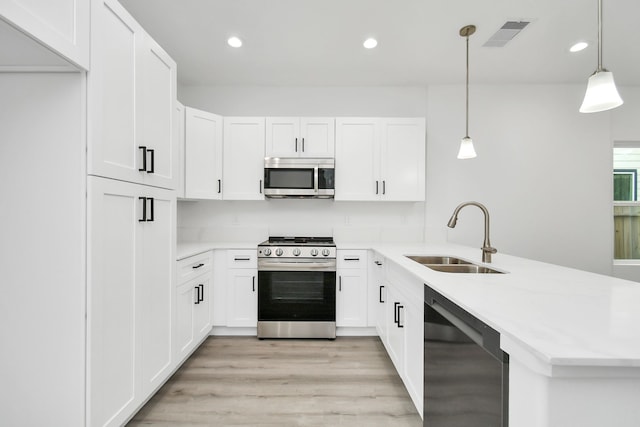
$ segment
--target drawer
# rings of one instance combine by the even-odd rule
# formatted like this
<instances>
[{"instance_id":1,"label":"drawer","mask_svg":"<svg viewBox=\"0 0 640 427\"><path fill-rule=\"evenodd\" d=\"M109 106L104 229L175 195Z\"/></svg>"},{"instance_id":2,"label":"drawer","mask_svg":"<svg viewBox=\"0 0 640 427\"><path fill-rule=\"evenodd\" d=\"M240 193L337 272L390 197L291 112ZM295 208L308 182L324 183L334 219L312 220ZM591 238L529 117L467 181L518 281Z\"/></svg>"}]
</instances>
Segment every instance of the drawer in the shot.
<instances>
[{"instance_id":1,"label":"drawer","mask_svg":"<svg viewBox=\"0 0 640 427\"><path fill-rule=\"evenodd\" d=\"M178 261L178 283L176 284L180 285L191 279L208 272L212 271L212 252L210 251L204 253L192 256Z\"/></svg>"},{"instance_id":2,"label":"drawer","mask_svg":"<svg viewBox=\"0 0 640 427\"><path fill-rule=\"evenodd\" d=\"M358 269L367 269L367 250L337 250L337 268L342 269L347 269L351 268Z\"/></svg>"},{"instance_id":3,"label":"drawer","mask_svg":"<svg viewBox=\"0 0 640 427\"><path fill-rule=\"evenodd\" d=\"M257 268L257 249L255 250L227 250L227 268L236 269Z\"/></svg>"}]
</instances>

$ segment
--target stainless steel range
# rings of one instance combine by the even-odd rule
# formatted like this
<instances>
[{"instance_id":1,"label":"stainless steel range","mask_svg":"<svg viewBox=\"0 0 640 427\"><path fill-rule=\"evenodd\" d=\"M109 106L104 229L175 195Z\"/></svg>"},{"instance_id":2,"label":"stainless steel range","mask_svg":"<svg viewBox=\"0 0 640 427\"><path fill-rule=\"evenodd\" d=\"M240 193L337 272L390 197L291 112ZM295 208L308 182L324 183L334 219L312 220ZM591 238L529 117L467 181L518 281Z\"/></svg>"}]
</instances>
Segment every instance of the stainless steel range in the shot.
<instances>
[{"instance_id":1,"label":"stainless steel range","mask_svg":"<svg viewBox=\"0 0 640 427\"><path fill-rule=\"evenodd\" d=\"M334 339L336 334L336 246L331 237L270 237L268 240L258 245L258 323L257 333L259 338L325 338Z\"/></svg>"}]
</instances>

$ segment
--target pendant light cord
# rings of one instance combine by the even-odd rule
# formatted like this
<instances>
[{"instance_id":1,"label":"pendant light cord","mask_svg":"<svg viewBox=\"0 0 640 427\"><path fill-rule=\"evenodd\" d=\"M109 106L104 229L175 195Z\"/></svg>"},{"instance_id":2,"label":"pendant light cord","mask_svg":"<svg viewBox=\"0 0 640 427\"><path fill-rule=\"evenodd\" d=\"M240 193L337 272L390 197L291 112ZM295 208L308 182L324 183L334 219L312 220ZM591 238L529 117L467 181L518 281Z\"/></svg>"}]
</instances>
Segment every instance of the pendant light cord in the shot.
<instances>
[{"instance_id":1,"label":"pendant light cord","mask_svg":"<svg viewBox=\"0 0 640 427\"><path fill-rule=\"evenodd\" d=\"M602 64L602 0L598 0L598 61L597 72L604 71Z\"/></svg>"},{"instance_id":2,"label":"pendant light cord","mask_svg":"<svg viewBox=\"0 0 640 427\"><path fill-rule=\"evenodd\" d=\"M466 118L465 137L469 139L469 134L468 130L469 126L469 36L467 33L466 38Z\"/></svg>"}]
</instances>

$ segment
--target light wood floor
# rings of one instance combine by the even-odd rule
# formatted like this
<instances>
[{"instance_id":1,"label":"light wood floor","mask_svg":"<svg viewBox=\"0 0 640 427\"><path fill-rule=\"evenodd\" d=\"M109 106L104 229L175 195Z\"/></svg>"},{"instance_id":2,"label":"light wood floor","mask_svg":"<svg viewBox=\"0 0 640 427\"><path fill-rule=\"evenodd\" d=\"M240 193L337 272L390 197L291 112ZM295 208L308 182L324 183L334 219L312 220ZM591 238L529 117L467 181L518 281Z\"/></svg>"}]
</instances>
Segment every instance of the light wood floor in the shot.
<instances>
[{"instance_id":1,"label":"light wood floor","mask_svg":"<svg viewBox=\"0 0 640 427\"><path fill-rule=\"evenodd\" d=\"M153 425L158 426L357 426L422 427L422 421L394 368L382 344L377 337L338 337L335 341L321 340L261 340L245 337L210 337L179 370L139 412L127 426Z\"/></svg>"}]
</instances>

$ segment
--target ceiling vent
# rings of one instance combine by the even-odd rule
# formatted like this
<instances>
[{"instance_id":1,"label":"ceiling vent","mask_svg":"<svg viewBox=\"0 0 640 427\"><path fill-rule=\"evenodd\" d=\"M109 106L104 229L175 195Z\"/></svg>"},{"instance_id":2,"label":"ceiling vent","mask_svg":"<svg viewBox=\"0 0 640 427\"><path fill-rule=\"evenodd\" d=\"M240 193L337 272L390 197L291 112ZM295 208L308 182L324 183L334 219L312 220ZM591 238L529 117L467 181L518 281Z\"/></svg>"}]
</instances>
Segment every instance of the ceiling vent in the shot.
<instances>
[{"instance_id":1,"label":"ceiling vent","mask_svg":"<svg viewBox=\"0 0 640 427\"><path fill-rule=\"evenodd\" d=\"M496 33L492 35L490 39L482 46L486 47L503 47L511 40L531 22L524 21L507 21Z\"/></svg>"}]
</instances>

